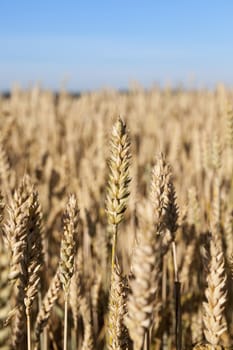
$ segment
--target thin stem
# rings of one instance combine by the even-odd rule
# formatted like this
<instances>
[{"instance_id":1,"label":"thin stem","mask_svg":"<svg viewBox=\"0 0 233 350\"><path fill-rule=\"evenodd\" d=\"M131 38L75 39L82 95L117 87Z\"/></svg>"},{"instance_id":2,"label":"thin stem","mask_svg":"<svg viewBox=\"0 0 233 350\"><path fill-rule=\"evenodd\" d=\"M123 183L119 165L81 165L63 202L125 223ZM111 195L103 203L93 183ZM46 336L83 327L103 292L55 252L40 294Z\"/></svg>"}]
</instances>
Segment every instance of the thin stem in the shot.
<instances>
[{"instance_id":1,"label":"thin stem","mask_svg":"<svg viewBox=\"0 0 233 350\"><path fill-rule=\"evenodd\" d=\"M176 348L177 350L181 350L182 346L182 334L181 315L181 307L180 288L180 282L176 282L174 283L175 287L175 313L176 327L175 331L176 337Z\"/></svg>"},{"instance_id":2,"label":"thin stem","mask_svg":"<svg viewBox=\"0 0 233 350\"><path fill-rule=\"evenodd\" d=\"M67 294L69 293L66 293L65 296L65 303L64 320L64 345L63 350L67 350L67 343L68 337L67 333L68 329L68 296Z\"/></svg>"},{"instance_id":3,"label":"thin stem","mask_svg":"<svg viewBox=\"0 0 233 350\"><path fill-rule=\"evenodd\" d=\"M163 256L162 273L162 303L163 311L164 311L166 307L167 293L167 256L165 255ZM166 328L163 332L162 330L162 349L166 349L167 347L167 335Z\"/></svg>"},{"instance_id":4,"label":"thin stem","mask_svg":"<svg viewBox=\"0 0 233 350\"><path fill-rule=\"evenodd\" d=\"M162 299L163 307L165 308L166 301L167 297L167 257L165 256L163 256L163 260L162 273Z\"/></svg>"},{"instance_id":5,"label":"thin stem","mask_svg":"<svg viewBox=\"0 0 233 350\"><path fill-rule=\"evenodd\" d=\"M173 241L172 244L172 248L173 260L174 268L175 282L178 282L179 281L178 274L177 260L176 249L175 241Z\"/></svg>"},{"instance_id":6,"label":"thin stem","mask_svg":"<svg viewBox=\"0 0 233 350\"><path fill-rule=\"evenodd\" d=\"M172 250L174 269L174 276L175 282L174 281L175 292L175 326L176 344L176 348L177 350L181 350L182 344L182 335L181 316L182 318L181 311L181 306L180 285L178 273L177 258L175 241L173 241L172 244Z\"/></svg>"},{"instance_id":7,"label":"thin stem","mask_svg":"<svg viewBox=\"0 0 233 350\"><path fill-rule=\"evenodd\" d=\"M31 350L31 329L30 314L28 309L26 313L27 315L27 349L30 350Z\"/></svg>"},{"instance_id":8,"label":"thin stem","mask_svg":"<svg viewBox=\"0 0 233 350\"><path fill-rule=\"evenodd\" d=\"M112 257L111 268L111 272L113 273L115 262L116 253L117 237L117 225L113 225L113 234L112 249Z\"/></svg>"},{"instance_id":9,"label":"thin stem","mask_svg":"<svg viewBox=\"0 0 233 350\"><path fill-rule=\"evenodd\" d=\"M149 350L150 348L150 330L147 329L146 331L144 343L144 348L145 350Z\"/></svg>"},{"instance_id":10,"label":"thin stem","mask_svg":"<svg viewBox=\"0 0 233 350\"><path fill-rule=\"evenodd\" d=\"M77 333L77 329L74 327L73 326L71 333L72 331L71 335L72 339L72 349L75 350L77 349L77 339L76 335Z\"/></svg>"},{"instance_id":11,"label":"thin stem","mask_svg":"<svg viewBox=\"0 0 233 350\"><path fill-rule=\"evenodd\" d=\"M46 326L43 330L43 341L41 342L43 345L42 349L45 350L47 350L48 346L48 330Z\"/></svg>"},{"instance_id":12,"label":"thin stem","mask_svg":"<svg viewBox=\"0 0 233 350\"><path fill-rule=\"evenodd\" d=\"M44 327L42 334L41 332L39 341L40 347L40 349L47 350L47 337L45 340L45 329ZM38 309L40 310L42 303L41 284L40 283L40 289L38 293Z\"/></svg>"}]
</instances>

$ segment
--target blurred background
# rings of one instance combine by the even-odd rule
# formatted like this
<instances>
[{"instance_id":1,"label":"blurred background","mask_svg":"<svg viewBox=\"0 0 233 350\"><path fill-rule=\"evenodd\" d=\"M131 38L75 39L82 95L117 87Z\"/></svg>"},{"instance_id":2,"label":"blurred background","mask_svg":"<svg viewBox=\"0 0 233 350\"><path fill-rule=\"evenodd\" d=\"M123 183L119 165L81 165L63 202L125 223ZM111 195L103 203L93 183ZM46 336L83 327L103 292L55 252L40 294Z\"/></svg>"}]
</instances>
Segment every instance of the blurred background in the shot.
<instances>
[{"instance_id":1,"label":"blurred background","mask_svg":"<svg viewBox=\"0 0 233 350\"><path fill-rule=\"evenodd\" d=\"M233 56L233 23L232 19L233 1L198 0L194 1L152 1L147 0L141 1L106 0L98 1L91 0L81 1L44 0L36 1L22 0L18 1L1 0L0 9L0 91L8 91L16 81L25 89L39 83L42 87L52 89L56 91L63 87L72 92L91 91L97 89L111 87L118 89L126 89L135 81L146 89L154 85L182 86L187 88L200 87L213 88L219 81L229 86L233 84L232 60Z\"/></svg>"}]
</instances>

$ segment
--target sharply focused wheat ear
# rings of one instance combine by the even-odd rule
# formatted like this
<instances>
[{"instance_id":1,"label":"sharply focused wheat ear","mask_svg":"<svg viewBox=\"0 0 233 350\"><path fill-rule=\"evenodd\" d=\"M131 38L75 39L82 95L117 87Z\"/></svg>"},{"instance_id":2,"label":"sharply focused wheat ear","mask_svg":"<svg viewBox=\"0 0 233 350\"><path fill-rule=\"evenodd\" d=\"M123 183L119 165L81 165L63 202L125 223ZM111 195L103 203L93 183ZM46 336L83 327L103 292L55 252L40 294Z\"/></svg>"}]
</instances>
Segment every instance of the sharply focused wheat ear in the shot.
<instances>
[{"instance_id":1,"label":"sharply focused wheat ear","mask_svg":"<svg viewBox=\"0 0 233 350\"><path fill-rule=\"evenodd\" d=\"M129 194L129 188L128 190L130 179L129 175L130 155L130 142L129 137L127 131L126 125L119 116L113 127L111 141L110 146L109 173L108 188L107 193L106 206L106 210L109 224L112 226L113 230L112 253L112 271L115 260L116 249L117 233L117 229L118 225L123 219L124 213L126 209L127 205L127 201Z\"/></svg>"},{"instance_id":2,"label":"sharply focused wheat ear","mask_svg":"<svg viewBox=\"0 0 233 350\"><path fill-rule=\"evenodd\" d=\"M210 243L210 253L208 270L207 281L207 286L205 294L207 301L203 303L203 309L204 332L206 340L213 346L219 345L220 336L227 330L227 327L224 320L224 311L226 300L227 291L226 290L226 277L223 252L221 251L219 246L217 237L214 235Z\"/></svg>"},{"instance_id":3,"label":"sharply focused wheat ear","mask_svg":"<svg viewBox=\"0 0 233 350\"><path fill-rule=\"evenodd\" d=\"M71 195L69 196L65 212L63 218L63 223L64 229L60 252L60 265L59 263L60 278L64 292L65 298L65 303L64 326L64 350L66 350L67 346L68 308L68 303L69 289L72 276L74 272L75 255L77 248L77 229L79 214L77 203L76 195Z\"/></svg>"},{"instance_id":4,"label":"sharply focused wheat ear","mask_svg":"<svg viewBox=\"0 0 233 350\"><path fill-rule=\"evenodd\" d=\"M109 168L110 170L108 186L107 204L106 209L108 217L109 223L113 225L118 225L123 219L123 215L126 209L126 202L129 195L128 186L130 181L129 174L129 165L130 155L129 150L130 144L129 137L127 132L126 125L119 117L117 121L113 126L111 142L111 153L109 161Z\"/></svg>"}]
</instances>

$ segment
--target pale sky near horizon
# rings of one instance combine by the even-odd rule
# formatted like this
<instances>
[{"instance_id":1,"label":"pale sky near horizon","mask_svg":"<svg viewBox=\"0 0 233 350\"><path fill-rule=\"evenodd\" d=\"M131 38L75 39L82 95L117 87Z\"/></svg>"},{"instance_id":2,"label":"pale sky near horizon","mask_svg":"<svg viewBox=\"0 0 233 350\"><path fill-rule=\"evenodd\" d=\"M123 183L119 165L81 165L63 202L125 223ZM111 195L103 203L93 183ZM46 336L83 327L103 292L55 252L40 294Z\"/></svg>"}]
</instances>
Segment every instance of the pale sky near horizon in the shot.
<instances>
[{"instance_id":1,"label":"pale sky near horizon","mask_svg":"<svg viewBox=\"0 0 233 350\"><path fill-rule=\"evenodd\" d=\"M93 1L49 0L32 1L26 0L0 0L0 90L7 90L16 82L25 87L31 86L38 81L43 87L59 90L65 80L67 89L75 91L90 90L103 87L128 88L130 81L138 81L142 86L149 87L156 83L162 85L167 83L211 87L220 81L233 87L233 1L201 0L183 1L116 0Z\"/></svg>"}]
</instances>

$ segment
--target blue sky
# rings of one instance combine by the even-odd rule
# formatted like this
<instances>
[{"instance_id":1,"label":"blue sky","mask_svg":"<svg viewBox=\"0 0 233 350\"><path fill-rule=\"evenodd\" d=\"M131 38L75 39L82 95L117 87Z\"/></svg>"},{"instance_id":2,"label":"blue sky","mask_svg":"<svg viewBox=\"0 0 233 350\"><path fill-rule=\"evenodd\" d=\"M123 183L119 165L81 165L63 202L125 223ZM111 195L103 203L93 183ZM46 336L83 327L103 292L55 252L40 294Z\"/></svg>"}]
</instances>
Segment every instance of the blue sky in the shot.
<instances>
[{"instance_id":1,"label":"blue sky","mask_svg":"<svg viewBox=\"0 0 233 350\"><path fill-rule=\"evenodd\" d=\"M74 90L91 90L104 87L127 88L132 81L137 81L146 88L156 83L162 85L166 83L202 86L212 86L220 81L233 86L233 1L205 0L179 1L153 0L102 0L37 0L0 0L0 90L10 88L14 82L18 82L25 88L37 82L47 88L59 89L65 80L67 89Z\"/></svg>"}]
</instances>

